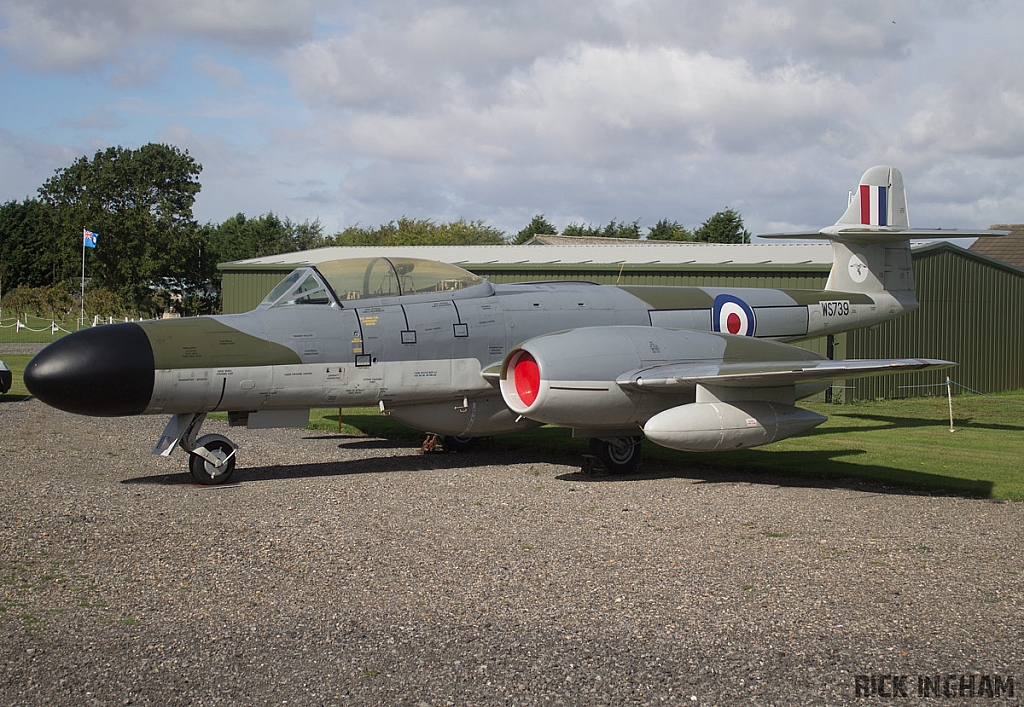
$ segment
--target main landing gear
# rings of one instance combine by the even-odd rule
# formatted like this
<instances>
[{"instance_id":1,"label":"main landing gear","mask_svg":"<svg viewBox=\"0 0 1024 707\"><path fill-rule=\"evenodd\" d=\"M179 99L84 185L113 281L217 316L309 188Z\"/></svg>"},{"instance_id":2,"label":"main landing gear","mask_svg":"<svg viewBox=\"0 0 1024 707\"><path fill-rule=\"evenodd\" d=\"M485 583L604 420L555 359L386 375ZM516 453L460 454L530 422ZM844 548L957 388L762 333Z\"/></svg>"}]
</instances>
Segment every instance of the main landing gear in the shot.
<instances>
[{"instance_id":1,"label":"main landing gear","mask_svg":"<svg viewBox=\"0 0 1024 707\"><path fill-rule=\"evenodd\" d=\"M209 434L196 438L207 413L196 413L189 415L173 415L153 451L163 456L169 456L175 447L179 446L189 454L189 468L191 475L196 482L205 485L217 485L227 483L235 470L237 446L226 437L218 434Z\"/></svg>"},{"instance_id":2,"label":"main landing gear","mask_svg":"<svg viewBox=\"0 0 1024 707\"><path fill-rule=\"evenodd\" d=\"M631 436L627 437L605 438L590 438L590 455L598 461L610 475L626 475L635 472L639 467L641 456L642 436Z\"/></svg>"},{"instance_id":3,"label":"main landing gear","mask_svg":"<svg viewBox=\"0 0 1024 707\"><path fill-rule=\"evenodd\" d=\"M421 447L423 453L444 452L469 452L478 448L481 438L477 437L440 435L428 433Z\"/></svg>"}]
</instances>

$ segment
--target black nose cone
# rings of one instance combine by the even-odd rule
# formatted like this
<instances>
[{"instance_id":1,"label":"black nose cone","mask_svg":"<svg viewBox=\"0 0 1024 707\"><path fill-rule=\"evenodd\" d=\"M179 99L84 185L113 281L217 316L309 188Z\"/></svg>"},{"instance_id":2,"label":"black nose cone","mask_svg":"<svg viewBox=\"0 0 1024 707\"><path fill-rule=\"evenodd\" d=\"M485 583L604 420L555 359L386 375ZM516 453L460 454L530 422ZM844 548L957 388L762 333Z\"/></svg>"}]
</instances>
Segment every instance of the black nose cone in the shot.
<instances>
[{"instance_id":1,"label":"black nose cone","mask_svg":"<svg viewBox=\"0 0 1024 707\"><path fill-rule=\"evenodd\" d=\"M124 323L85 329L65 336L46 347L30 361L24 373L25 386L37 398L49 405L73 413L96 416L117 416L139 414L146 410L152 395L155 375L153 349L144 331L138 324Z\"/></svg>"}]
</instances>

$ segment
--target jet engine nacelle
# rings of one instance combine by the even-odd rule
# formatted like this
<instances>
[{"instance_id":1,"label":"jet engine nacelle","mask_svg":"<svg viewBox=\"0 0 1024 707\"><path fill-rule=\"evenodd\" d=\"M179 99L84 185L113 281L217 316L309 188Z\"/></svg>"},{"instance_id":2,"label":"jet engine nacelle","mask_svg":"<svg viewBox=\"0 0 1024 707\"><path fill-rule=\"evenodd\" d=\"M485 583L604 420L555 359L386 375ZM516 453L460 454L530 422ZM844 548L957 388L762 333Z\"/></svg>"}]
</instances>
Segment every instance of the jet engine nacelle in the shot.
<instances>
[{"instance_id":1,"label":"jet engine nacelle","mask_svg":"<svg viewBox=\"0 0 1024 707\"><path fill-rule=\"evenodd\" d=\"M824 422L827 418L811 411L785 404L761 401L746 401L722 402L717 401L692 403L668 409L653 416L644 426L644 434L654 443L673 449L702 452L741 449L762 445L800 434Z\"/></svg>"},{"instance_id":2,"label":"jet engine nacelle","mask_svg":"<svg viewBox=\"0 0 1024 707\"><path fill-rule=\"evenodd\" d=\"M682 360L722 360L726 343L717 335L692 331L678 331L639 326L610 326L581 328L533 338L508 353L502 366L500 388L503 399L510 409L519 415L548 424L593 429L623 429L637 425L669 405L676 405L693 399L693 391L681 391L678 397L661 394L645 394L619 386L615 381L625 373L649 366Z\"/></svg>"}]
</instances>

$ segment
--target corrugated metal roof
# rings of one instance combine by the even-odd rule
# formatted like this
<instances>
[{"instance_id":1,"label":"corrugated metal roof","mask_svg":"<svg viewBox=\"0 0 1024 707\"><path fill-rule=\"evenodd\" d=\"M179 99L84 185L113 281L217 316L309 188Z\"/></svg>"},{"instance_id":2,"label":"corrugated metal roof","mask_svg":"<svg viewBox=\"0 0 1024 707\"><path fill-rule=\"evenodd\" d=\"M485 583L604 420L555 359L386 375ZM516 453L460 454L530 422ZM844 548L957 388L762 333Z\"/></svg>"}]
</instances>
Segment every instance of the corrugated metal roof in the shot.
<instances>
[{"instance_id":1,"label":"corrugated metal roof","mask_svg":"<svg viewBox=\"0 0 1024 707\"><path fill-rule=\"evenodd\" d=\"M553 265L557 264L630 265L672 265L692 263L747 265L770 263L779 265L832 264L832 248L827 242L730 244L652 242L631 240L622 240L612 244L550 245L528 247L512 245L476 246L452 246L330 247L223 263L219 269L241 270L314 264L338 259L381 256L421 258L459 265Z\"/></svg>"},{"instance_id":2,"label":"corrugated metal roof","mask_svg":"<svg viewBox=\"0 0 1024 707\"><path fill-rule=\"evenodd\" d=\"M1008 262L975 249L973 245L969 248L964 248L954 243L941 241L916 244L913 248L914 255L918 256L940 250L949 250L962 257L975 260L988 266L1009 271L1019 275L1024 275L1024 264L1018 265ZM1007 236L999 240L1004 240L1013 236Z\"/></svg>"},{"instance_id":3,"label":"corrugated metal roof","mask_svg":"<svg viewBox=\"0 0 1024 707\"><path fill-rule=\"evenodd\" d=\"M971 251L1003 262L1019 268L1024 268L1024 225L1018 224L1011 224L1007 225L994 225L989 228L996 230L1007 230L1011 231L1010 235L992 238L979 238L970 247Z\"/></svg>"}]
</instances>

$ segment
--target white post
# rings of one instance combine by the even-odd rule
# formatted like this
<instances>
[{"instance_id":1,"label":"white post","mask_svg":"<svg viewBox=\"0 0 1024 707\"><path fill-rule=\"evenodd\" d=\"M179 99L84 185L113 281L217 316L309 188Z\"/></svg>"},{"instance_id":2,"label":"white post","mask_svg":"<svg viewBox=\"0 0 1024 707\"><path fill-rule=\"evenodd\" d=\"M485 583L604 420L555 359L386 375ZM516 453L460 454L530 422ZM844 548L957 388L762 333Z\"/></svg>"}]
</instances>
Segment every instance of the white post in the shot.
<instances>
[{"instance_id":1,"label":"white post","mask_svg":"<svg viewBox=\"0 0 1024 707\"><path fill-rule=\"evenodd\" d=\"M81 329L84 325L84 299L85 277L85 244L84 229L81 235L82 247L82 259L81 282L81 313L77 329Z\"/></svg>"},{"instance_id":2,"label":"white post","mask_svg":"<svg viewBox=\"0 0 1024 707\"><path fill-rule=\"evenodd\" d=\"M950 429L951 433L955 432L954 425L952 402L952 391L951 380L948 375L946 381L947 387L947 391L949 407Z\"/></svg>"}]
</instances>

